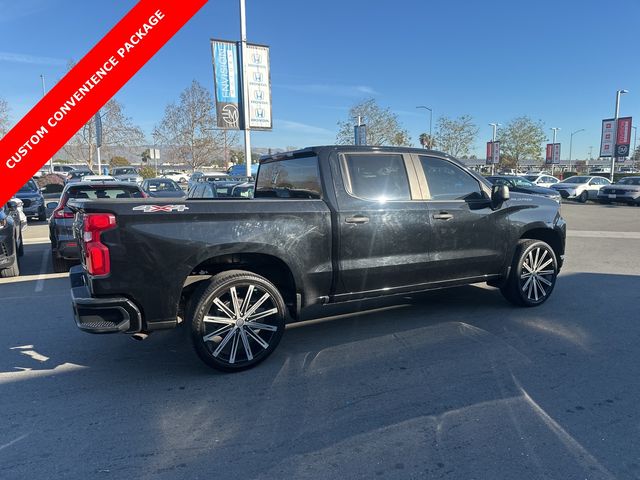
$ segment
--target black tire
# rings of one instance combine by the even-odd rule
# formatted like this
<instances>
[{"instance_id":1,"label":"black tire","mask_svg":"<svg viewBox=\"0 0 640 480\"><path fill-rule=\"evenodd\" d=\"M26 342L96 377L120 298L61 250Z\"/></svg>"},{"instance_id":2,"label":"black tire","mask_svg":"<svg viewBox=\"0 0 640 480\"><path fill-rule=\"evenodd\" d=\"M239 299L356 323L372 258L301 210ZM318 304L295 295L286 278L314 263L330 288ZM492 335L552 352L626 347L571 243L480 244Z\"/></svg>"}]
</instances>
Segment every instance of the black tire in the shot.
<instances>
[{"instance_id":1,"label":"black tire","mask_svg":"<svg viewBox=\"0 0 640 480\"><path fill-rule=\"evenodd\" d=\"M185 183L187 182L186 178L182 177L183 178L180 178L178 183Z\"/></svg>"},{"instance_id":2,"label":"black tire","mask_svg":"<svg viewBox=\"0 0 640 480\"><path fill-rule=\"evenodd\" d=\"M19 257L25 256L24 255L24 240L21 232L19 240L20 242L17 248L17 252Z\"/></svg>"},{"instance_id":3,"label":"black tire","mask_svg":"<svg viewBox=\"0 0 640 480\"><path fill-rule=\"evenodd\" d=\"M6 278L17 277L20 275L19 266L17 247L14 240L14 259L12 264L8 267L0 270L0 278Z\"/></svg>"},{"instance_id":4,"label":"black tire","mask_svg":"<svg viewBox=\"0 0 640 480\"><path fill-rule=\"evenodd\" d=\"M67 271L68 270L68 266L66 260L62 258L58 257L57 253L53 250L52 249L51 254L53 269L55 273L62 273Z\"/></svg>"},{"instance_id":5,"label":"black tire","mask_svg":"<svg viewBox=\"0 0 640 480\"><path fill-rule=\"evenodd\" d=\"M254 273L238 270L232 270L215 275L196 289L188 317L192 341L196 352L203 362L220 371L233 372L243 370L253 367L267 358L275 349L279 343L284 332L287 312L283 298L275 286L266 279ZM251 327L252 323L263 328Z\"/></svg>"},{"instance_id":6,"label":"black tire","mask_svg":"<svg viewBox=\"0 0 640 480\"><path fill-rule=\"evenodd\" d=\"M517 306L532 307L540 305L548 299L554 289L558 272L558 265L556 256L552 248L545 242L538 240L530 240L524 239L519 241L515 251L509 276L501 290L504 297L511 303ZM530 275L531 270L534 275ZM548 259L552 262L547 263Z\"/></svg>"},{"instance_id":7,"label":"black tire","mask_svg":"<svg viewBox=\"0 0 640 480\"><path fill-rule=\"evenodd\" d=\"M44 205L39 211L38 220L43 221L47 220L46 215L46 211Z\"/></svg>"},{"instance_id":8,"label":"black tire","mask_svg":"<svg viewBox=\"0 0 640 480\"><path fill-rule=\"evenodd\" d=\"M579 195L578 200L581 203L586 203L588 199L588 192L585 190Z\"/></svg>"}]
</instances>

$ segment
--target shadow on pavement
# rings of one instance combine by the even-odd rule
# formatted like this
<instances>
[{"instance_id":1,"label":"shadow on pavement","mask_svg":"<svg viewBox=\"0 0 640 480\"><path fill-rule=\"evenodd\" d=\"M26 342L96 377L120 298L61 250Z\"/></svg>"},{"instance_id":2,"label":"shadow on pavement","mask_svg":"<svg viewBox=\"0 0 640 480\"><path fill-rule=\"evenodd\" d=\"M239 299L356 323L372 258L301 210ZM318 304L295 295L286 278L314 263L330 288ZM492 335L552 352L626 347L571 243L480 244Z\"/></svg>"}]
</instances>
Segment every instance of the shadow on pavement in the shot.
<instances>
[{"instance_id":1,"label":"shadow on pavement","mask_svg":"<svg viewBox=\"0 0 640 480\"><path fill-rule=\"evenodd\" d=\"M636 477L640 470L636 460L640 450L631 439L637 434L633 418L638 419L638 341L640 333L631 305L640 300L640 276L585 274L563 274L550 301L536 309L516 309L507 304L496 290L473 286L415 296L395 306L378 303L374 311L290 326L276 352L260 367L238 374L220 374L201 365L190 349L184 329L157 333L141 344L120 336L89 336L74 329L67 298L56 297L31 307L20 333L0 339L0 386L4 391L2 406L6 422L0 428L0 446L28 434L0 454L9 479L22 475L89 476L106 469L118 477L195 478L218 470L227 478L591 478ZM62 365L78 366L32 378L16 369L50 370ZM26 348L48 358L45 362L23 353ZM67 461L53 465L44 454L57 458L66 456ZM9 405L7 393L21 401Z\"/></svg>"}]
</instances>

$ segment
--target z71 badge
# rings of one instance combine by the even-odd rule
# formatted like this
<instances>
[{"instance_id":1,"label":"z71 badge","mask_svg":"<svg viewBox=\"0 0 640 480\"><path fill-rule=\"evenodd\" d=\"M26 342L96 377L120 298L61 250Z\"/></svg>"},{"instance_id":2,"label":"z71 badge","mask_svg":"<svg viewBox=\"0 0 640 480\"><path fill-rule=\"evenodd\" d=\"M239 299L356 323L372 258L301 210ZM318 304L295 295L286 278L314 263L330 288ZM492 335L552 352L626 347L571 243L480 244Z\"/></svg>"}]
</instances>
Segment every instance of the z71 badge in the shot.
<instances>
[{"instance_id":1,"label":"z71 badge","mask_svg":"<svg viewBox=\"0 0 640 480\"><path fill-rule=\"evenodd\" d=\"M186 205L140 205L132 208L132 210L137 211L143 211L144 213L163 212L168 212L175 211L182 212L189 209Z\"/></svg>"}]
</instances>

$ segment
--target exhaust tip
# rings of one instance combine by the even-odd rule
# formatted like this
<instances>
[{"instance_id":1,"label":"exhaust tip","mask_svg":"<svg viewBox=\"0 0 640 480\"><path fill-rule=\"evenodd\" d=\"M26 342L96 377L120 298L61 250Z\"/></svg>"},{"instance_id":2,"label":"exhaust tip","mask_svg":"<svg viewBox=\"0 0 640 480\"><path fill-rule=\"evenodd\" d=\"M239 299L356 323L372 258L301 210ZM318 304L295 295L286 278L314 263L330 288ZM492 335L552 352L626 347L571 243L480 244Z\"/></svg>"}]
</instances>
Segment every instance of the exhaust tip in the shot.
<instances>
[{"instance_id":1,"label":"exhaust tip","mask_svg":"<svg viewBox=\"0 0 640 480\"><path fill-rule=\"evenodd\" d=\"M147 332L137 332L131 336L132 339L138 341L142 341L146 339L149 335L149 333Z\"/></svg>"}]
</instances>

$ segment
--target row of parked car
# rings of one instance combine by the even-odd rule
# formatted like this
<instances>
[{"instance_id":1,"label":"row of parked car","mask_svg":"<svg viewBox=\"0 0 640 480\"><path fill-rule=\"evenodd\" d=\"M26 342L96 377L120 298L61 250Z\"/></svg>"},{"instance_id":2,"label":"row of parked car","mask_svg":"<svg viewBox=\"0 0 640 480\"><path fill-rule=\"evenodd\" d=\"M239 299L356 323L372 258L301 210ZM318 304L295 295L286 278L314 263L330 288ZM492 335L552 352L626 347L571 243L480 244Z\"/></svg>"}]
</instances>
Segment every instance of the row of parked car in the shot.
<instances>
[{"instance_id":1,"label":"row of parked car","mask_svg":"<svg viewBox=\"0 0 640 480\"><path fill-rule=\"evenodd\" d=\"M46 208L52 212L49 218L49 234L53 267L55 272L62 272L67 270L70 264L78 261L80 257L79 246L73 235L73 223L74 215L67 205L71 199L88 199L92 200L109 199L144 198L148 197L185 199L190 198L252 198L254 189L253 183L249 177L235 177L203 176L185 192L177 182L168 178L157 178L145 179L139 184L134 181L122 181L112 177L91 179L66 184L59 201L47 203Z\"/></svg>"},{"instance_id":2,"label":"row of parked car","mask_svg":"<svg viewBox=\"0 0 640 480\"><path fill-rule=\"evenodd\" d=\"M508 186L511 191L540 195L553 199L559 202L563 199L575 200L582 203L592 200L605 204L614 203L622 203L640 206L640 176L625 177L612 184L610 180L602 176L584 175L577 175L561 180L546 174L520 176L508 175L497 175L486 177L494 184Z\"/></svg>"}]
</instances>

